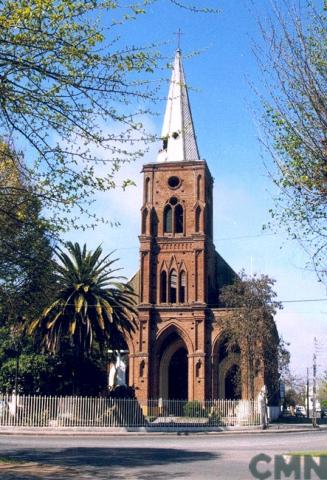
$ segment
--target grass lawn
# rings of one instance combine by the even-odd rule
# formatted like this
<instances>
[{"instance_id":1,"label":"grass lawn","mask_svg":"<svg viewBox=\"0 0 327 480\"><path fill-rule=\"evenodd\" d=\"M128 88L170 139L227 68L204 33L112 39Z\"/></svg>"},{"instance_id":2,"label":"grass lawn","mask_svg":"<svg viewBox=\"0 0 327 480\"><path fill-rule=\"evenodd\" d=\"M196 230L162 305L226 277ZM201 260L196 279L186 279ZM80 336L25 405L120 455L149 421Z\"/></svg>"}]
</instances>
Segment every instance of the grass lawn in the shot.
<instances>
[{"instance_id":1,"label":"grass lawn","mask_svg":"<svg viewBox=\"0 0 327 480\"><path fill-rule=\"evenodd\" d=\"M7 463L14 464L19 464L26 463L26 461L22 461L18 459L9 457L6 457L0 456L0 464L9 464Z\"/></svg>"},{"instance_id":2,"label":"grass lawn","mask_svg":"<svg viewBox=\"0 0 327 480\"><path fill-rule=\"evenodd\" d=\"M297 456L308 456L323 457L327 456L327 452L326 450L324 451L312 451L294 452L290 452L284 455Z\"/></svg>"}]
</instances>

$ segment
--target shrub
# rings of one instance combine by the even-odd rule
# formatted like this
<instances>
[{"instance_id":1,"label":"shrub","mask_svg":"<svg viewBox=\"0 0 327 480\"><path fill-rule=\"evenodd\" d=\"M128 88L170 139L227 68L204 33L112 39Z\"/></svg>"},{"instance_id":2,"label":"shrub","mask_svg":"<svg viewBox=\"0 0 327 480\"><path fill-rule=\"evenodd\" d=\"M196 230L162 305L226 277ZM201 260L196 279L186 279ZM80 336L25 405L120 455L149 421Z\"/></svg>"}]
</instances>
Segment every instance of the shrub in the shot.
<instances>
[{"instance_id":1,"label":"shrub","mask_svg":"<svg viewBox=\"0 0 327 480\"><path fill-rule=\"evenodd\" d=\"M203 406L198 400L193 400L195 401L190 401L185 404L184 409L184 415L187 417L208 417L208 409Z\"/></svg>"}]
</instances>

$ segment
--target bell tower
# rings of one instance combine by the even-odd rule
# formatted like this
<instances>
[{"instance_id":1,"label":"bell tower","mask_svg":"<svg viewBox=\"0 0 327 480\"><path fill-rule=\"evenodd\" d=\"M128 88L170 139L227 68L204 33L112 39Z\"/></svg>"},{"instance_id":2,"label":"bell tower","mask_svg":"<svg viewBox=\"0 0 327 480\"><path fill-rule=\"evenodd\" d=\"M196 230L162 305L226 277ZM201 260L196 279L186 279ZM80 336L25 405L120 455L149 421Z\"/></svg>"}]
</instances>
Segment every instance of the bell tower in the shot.
<instances>
[{"instance_id":1,"label":"bell tower","mask_svg":"<svg viewBox=\"0 0 327 480\"><path fill-rule=\"evenodd\" d=\"M138 295L138 328L127 341L129 350L129 385L134 386L137 398L142 402L152 399L164 399L201 400L224 398L237 398L236 380L239 371L241 378L241 395L243 399L248 395L247 372L242 370L242 351L238 349L228 353L221 319L227 312L219 303L218 292L221 287L232 282L236 274L215 250L213 242L213 180L206 162L200 158L183 69L181 53L178 48L175 57L161 136L162 144L156 162L144 165L143 201L141 209L140 270L130 281ZM263 384L263 373L256 378L256 387L259 391Z\"/></svg>"},{"instance_id":2,"label":"bell tower","mask_svg":"<svg viewBox=\"0 0 327 480\"><path fill-rule=\"evenodd\" d=\"M206 163L200 159L181 59L181 51L177 50L175 58L162 131L162 147L158 154L157 162L143 166L144 190L141 214L139 293L139 330L135 353L129 356L134 370L133 380L139 398L174 398L205 399L210 389L209 371L210 363L206 348L210 328L207 321L207 305L216 299L215 251L212 236L213 213L212 196L213 180ZM172 379L171 365L176 356L176 379ZM184 384L184 390L179 392L176 385ZM184 362L184 373L179 367Z\"/></svg>"},{"instance_id":3,"label":"bell tower","mask_svg":"<svg viewBox=\"0 0 327 480\"><path fill-rule=\"evenodd\" d=\"M143 169L144 177L144 193L142 211L142 221L140 241L141 247L141 281L140 304L165 305L172 308L176 306L209 303L212 296L212 290L216 291L208 261L214 249L212 240L213 222L212 194L213 180L205 162L200 159L181 59L181 53L178 48L175 58L161 137L162 145L156 163L145 165Z\"/></svg>"},{"instance_id":4,"label":"bell tower","mask_svg":"<svg viewBox=\"0 0 327 480\"><path fill-rule=\"evenodd\" d=\"M204 305L211 302L213 291L217 292L210 261L210 253L214 253L214 248L212 240L212 188L213 180L205 162L198 160L181 162L168 162L145 165L143 169L144 177L144 202L142 208L142 223L140 239L141 264L140 305L164 306L171 308L180 307L184 305Z\"/></svg>"}]
</instances>

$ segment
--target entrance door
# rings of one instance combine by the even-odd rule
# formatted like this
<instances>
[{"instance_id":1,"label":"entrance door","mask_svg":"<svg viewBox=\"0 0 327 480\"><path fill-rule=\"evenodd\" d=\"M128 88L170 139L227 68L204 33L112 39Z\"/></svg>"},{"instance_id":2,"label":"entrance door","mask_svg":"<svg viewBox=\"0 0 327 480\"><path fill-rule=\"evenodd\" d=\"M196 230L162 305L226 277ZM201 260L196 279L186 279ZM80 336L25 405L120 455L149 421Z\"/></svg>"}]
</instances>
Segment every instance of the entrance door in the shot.
<instances>
[{"instance_id":1,"label":"entrance door","mask_svg":"<svg viewBox=\"0 0 327 480\"><path fill-rule=\"evenodd\" d=\"M184 400L188 398L188 364L187 351L185 347L180 347L172 356L169 365L168 378L168 393L169 399Z\"/></svg>"}]
</instances>

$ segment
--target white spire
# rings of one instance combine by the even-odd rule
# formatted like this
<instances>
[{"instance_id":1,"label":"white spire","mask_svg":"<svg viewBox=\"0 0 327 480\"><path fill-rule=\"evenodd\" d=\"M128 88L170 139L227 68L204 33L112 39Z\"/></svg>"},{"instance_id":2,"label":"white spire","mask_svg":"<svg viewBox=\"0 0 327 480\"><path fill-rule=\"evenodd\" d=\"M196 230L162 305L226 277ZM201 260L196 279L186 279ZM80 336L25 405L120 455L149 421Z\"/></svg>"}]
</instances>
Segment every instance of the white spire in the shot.
<instances>
[{"instance_id":1,"label":"white spire","mask_svg":"<svg viewBox=\"0 0 327 480\"><path fill-rule=\"evenodd\" d=\"M200 160L193 123L186 84L183 69L181 57L181 51L178 49L176 53L170 85L161 137L163 142L162 148L158 155L158 162L185 161L195 161Z\"/></svg>"}]
</instances>

